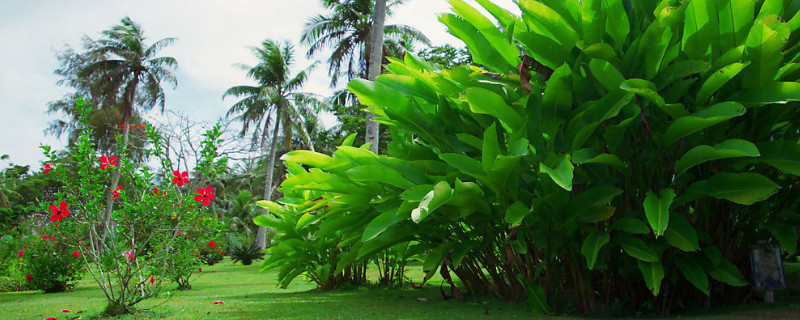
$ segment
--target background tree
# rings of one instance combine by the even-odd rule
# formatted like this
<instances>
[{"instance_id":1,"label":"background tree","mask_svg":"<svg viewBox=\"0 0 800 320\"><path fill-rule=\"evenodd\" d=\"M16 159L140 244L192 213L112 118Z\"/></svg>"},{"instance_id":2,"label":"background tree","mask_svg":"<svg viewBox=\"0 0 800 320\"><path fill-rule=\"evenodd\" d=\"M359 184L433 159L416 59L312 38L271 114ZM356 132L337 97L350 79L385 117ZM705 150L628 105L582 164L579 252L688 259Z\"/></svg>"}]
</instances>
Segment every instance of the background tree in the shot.
<instances>
[{"instance_id":1,"label":"background tree","mask_svg":"<svg viewBox=\"0 0 800 320\"><path fill-rule=\"evenodd\" d=\"M386 8L386 0L375 0L372 29L370 35L370 50L368 66L368 79L374 81L377 76L380 75L383 55L383 46L382 46L384 34L383 26L384 27ZM366 133L365 140L370 143L370 150L377 153L379 146L379 124L373 120L375 114L368 113L366 119Z\"/></svg>"},{"instance_id":2,"label":"background tree","mask_svg":"<svg viewBox=\"0 0 800 320\"><path fill-rule=\"evenodd\" d=\"M223 99L230 96L241 99L232 105L227 114L242 122L241 136L247 135L252 125L252 141L265 150L268 129L272 126L273 132L271 138L264 194L264 199L271 199L274 174L274 166L281 129L283 129L283 141L286 148L290 148L294 125L304 121L303 114L315 114L323 105L314 95L298 92L308 77L308 69L292 75L291 68L294 62L294 48L289 42L280 43L269 39L263 42L261 46L250 48L258 60L256 66L237 65L247 72L247 76L257 82L257 85L242 85L229 88L223 95ZM255 242L263 251L265 247L266 228L260 227ZM303 128L301 132L308 148L314 151L313 144ZM264 216L270 212L264 210Z\"/></svg>"},{"instance_id":3,"label":"background tree","mask_svg":"<svg viewBox=\"0 0 800 320\"><path fill-rule=\"evenodd\" d=\"M163 81L175 86L177 81L171 70L177 67L175 58L157 55L160 50L174 42L174 38L163 38L148 46L142 28L128 17L124 17L120 23L102 32L103 37L97 40L85 39L84 46L87 52L79 56L78 81L88 86L91 92L101 96L107 107L117 106L122 116L122 143L128 146L131 121L137 107L143 111L148 111L158 104L164 110L165 96L162 86ZM103 226L108 226L113 204L113 191L119 184L119 169L116 169L107 196ZM80 67L80 61L87 63ZM127 156L118 152L119 157Z\"/></svg>"}]
</instances>

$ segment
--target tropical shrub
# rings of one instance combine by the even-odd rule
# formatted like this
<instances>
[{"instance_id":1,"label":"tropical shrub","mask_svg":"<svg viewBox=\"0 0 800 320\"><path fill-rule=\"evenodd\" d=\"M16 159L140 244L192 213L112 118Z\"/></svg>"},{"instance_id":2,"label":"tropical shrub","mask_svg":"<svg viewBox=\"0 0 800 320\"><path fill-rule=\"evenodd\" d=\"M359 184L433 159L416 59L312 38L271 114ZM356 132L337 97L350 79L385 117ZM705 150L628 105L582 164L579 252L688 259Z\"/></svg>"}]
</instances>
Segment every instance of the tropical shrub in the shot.
<instances>
[{"instance_id":1,"label":"tropical shrub","mask_svg":"<svg viewBox=\"0 0 800 320\"><path fill-rule=\"evenodd\" d=\"M282 199L283 204L261 203L277 216L255 220L262 225L286 225L277 237L279 244L309 226L347 225L332 237L342 252L328 264L338 269L380 255L384 250L406 243L423 248L426 279L438 270L452 286L451 295L462 296L449 277L454 273L467 293L496 295L515 302L526 298L534 312L573 309L586 312L622 303L626 310L663 313L714 302L739 301L748 295L748 246L759 241L777 241L789 253L797 249L799 150L800 48L794 31L800 27L799 1L744 0L644 1L519 0L520 17L485 0L476 1L493 17L493 21L459 0L450 0L455 12L439 19L467 45L476 65L440 71L411 55L393 61L376 81L353 80L348 86L393 133L388 156L374 154L362 148L344 146L331 156L305 151L293 151L282 157L288 164L303 164L282 185L283 192L307 196ZM288 276L319 262L289 253L302 248L282 249ZM274 256L267 263L280 264Z\"/></svg>"},{"instance_id":2,"label":"tropical shrub","mask_svg":"<svg viewBox=\"0 0 800 320\"><path fill-rule=\"evenodd\" d=\"M253 261L258 260L263 260L265 254L256 244L252 244L238 243L240 244L234 245L230 253L231 259L233 263L241 261L243 265L251 265Z\"/></svg>"},{"instance_id":3,"label":"tropical shrub","mask_svg":"<svg viewBox=\"0 0 800 320\"><path fill-rule=\"evenodd\" d=\"M44 234L39 235L35 234L28 238L27 244L21 252L23 263L22 269L25 274L28 287L33 289L42 290L46 293L64 292L85 274L86 266L80 251L76 250L66 242L66 238L58 238Z\"/></svg>"},{"instance_id":4,"label":"tropical shrub","mask_svg":"<svg viewBox=\"0 0 800 320\"><path fill-rule=\"evenodd\" d=\"M57 162L49 147L43 146L46 157L51 159L49 172L63 182L64 186L56 195L56 200L51 204L43 204L43 210L52 213L49 219L52 236L62 240L71 250L76 250L88 265L89 272L106 295L108 302L106 314L132 313L136 304L144 300L157 296L163 280L168 279L175 259L196 259L195 255L175 254L184 235L203 237L205 242L218 237L219 223L208 208L215 196L212 187L208 186L193 191L187 174L171 170L173 164L165 157L160 135L151 127L146 127L151 147L147 153L161 160L161 171L153 174L147 166L137 166L128 159L96 155L91 138L92 128L89 124L88 110L84 101L78 98L77 103L80 117L78 138L74 148L70 150L68 162ZM122 177L120 187L113 189L109 187L114 176ZM111 216L104 215L106 204L112 205ZM126 147L119 136L121 154L125 154ZM120 170L120 175L112 175L112 170ZM65 178L72 172L72 179Z\"/></svg>"}]
</instances>

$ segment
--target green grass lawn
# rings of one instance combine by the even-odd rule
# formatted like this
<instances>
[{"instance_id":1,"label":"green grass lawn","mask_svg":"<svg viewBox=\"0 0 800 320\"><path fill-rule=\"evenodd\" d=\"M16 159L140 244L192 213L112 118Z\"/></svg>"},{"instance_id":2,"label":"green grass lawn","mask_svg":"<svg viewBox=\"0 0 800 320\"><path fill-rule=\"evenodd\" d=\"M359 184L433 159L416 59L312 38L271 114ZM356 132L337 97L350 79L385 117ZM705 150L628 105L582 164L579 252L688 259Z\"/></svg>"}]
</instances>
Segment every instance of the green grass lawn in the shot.
<instances>
[{"instance_id":1,"label":"green grass lawn","mask_svg":"<svg viewBox=\"0 0 800 320\"><path fill-rule=\"evenodd\" d=\"M314 290L312 285L299 278L286 290L276 287L276 271L257 273L261 265L241 266L226 261L210 267L205 266L202 273L193 278L193 290L177 292L171 300L156 299L143 303L141 307L154 309L135 315L125 317L121 319L375 319L541 319L549 317L536 316L528 312L524 304L510 304L491 298L469 298L465 301L443 300L440 295L437 281L428 282L433 285L421 290L406 289L364 288L326 292ZM88 319L99 314L105 306L105 298L94 282L85 278L71 292L56 294L45 294L37 292L0 293L0 319L41 319L54 316L59 319ZM747 306L715 310L713 314L685 315L680 318L725 319L735 318L758 319L766 317L771 319L790 318L800 318L798 289L776 292L777 305L772 307ZM788 277L793 280L800 278L800 264L787 264L786 271ZM422 278L418 270L411 270L414 279ZM69 309L73 313L63 313L61 309ZM218 300L226 304L211 304ZM574 319L566 316L557 319ZM794 286L799 282L791 281Z\"/></svg>"}]
</instances>

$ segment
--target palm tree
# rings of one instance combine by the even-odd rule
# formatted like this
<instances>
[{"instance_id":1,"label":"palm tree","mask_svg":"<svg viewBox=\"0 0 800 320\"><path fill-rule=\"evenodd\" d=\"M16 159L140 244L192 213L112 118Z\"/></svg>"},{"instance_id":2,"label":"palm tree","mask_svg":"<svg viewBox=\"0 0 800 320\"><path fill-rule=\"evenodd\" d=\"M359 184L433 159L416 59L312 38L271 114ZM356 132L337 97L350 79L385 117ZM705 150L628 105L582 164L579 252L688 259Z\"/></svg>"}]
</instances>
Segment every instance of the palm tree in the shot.
<instances>
[{"instance_id":1,"label":"palm tree","mask_svg":"<svg viewBox=\"0 0 800 320\"><path fill-rule=\"evenodd\" d=\"M126 16L120 23L102 32L104 38L85 42L89 55L95 60L80 70L79 75L96 80L91 82L92 92L99 92L106 96L114 97L121 109L123 130L123 144L128 146L131 120L137 106L144 111L150 110L158 104L163 112L165 103L165 95L161 83L165 81L174 86L178 83L171 70L178 66L174 57L156 56L160 50L174 43L175 38L163 38L148 46L141 27ZM112 190L117 188L119 181L119 168L113 173L111 186L107 195L104 217L103 239L109 224L113 202ZM125 155L119 154L120 159Z\"/></svg>"},{"instance_id":2,"label":"palm tree","mask_svg":"<svg viewBox=\"0 0 800 320\"><path fill-rule=\"evenodd\" d=\"M384 35L383 29L385 22L386 0L375 0L372 30L371 31L370 47L371 47L368 64L368 79L374 81L381 72L381 68L383 53L383 46L382 46ZM371 142L370 149L373 153L378 153L379 147L379 126L377 122L373 121L374 114L368 113L366 119L366 132L365 141Z\"/></svg>"},{"instance_id":3,"label":"palm tree","mask_svg":"<svg viewBox=\"0 0 800 320\"><path fill-rule=\"evenodd\" d=\"M283 129L283 145L290 148L293 128L304 121L303 114L314 114L319 111L322 105L314 95L298 92L310 74L308 69L291 76L290 70L294 61L294 47L288 42L281 43L268 39L263 42L261 46L250 48L258 60L256 66L237 65L247 72L248 77L256 81L258 85L244 85L231 87L223 94L223 99L230 96L240 98L228 111L227 116L235 115L242 123L242 130L239 136L245 136L253 125L253 142L261 146L263 153L269 127L273 130L271 138L264 196L265 200L271 200L276 153L279 142L279 134ZM260 226L254 243L264 250L266 245L265 241L266 229ZM308 148L314 151L313 144L301 124L301 132ZM268 211L264 209L263 214L268 215Z\"/></svg>"},{"instance_id":4,"label":"palm tree","mask_svg":"<svg viewBox=\"0 0 800 320\"><path fill-rule=\"evenodd\" d=\"M345 75L347 81L357 78L367 78L367 72L369 68L369 47L373 18L374 0L322 0L324 6L331 11L326 15L321 14L310 18L306 24L301 36L301 43L311 46L307 52L308 57L312 57L322 50L328 48L333 50L327 61L331 78L331 87L335 87L338 83L340 75ZM418 30L406 25L386 25L383 29L386 36L384 46L394 48L410 46L417 42L430 45L428 38ZM386 4L387 15L390 15L393 8L402 4L405 0L388 0ZM402 50L392 50L402 54Z\"/></svg>"}]
</instances>

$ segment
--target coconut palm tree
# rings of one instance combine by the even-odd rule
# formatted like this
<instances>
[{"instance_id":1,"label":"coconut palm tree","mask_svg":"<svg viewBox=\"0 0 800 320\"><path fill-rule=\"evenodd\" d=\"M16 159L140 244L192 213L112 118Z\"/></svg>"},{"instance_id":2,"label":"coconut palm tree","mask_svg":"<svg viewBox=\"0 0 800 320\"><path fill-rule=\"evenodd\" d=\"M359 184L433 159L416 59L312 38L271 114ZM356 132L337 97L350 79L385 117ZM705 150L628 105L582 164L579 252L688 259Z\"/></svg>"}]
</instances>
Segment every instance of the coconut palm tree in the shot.
<instances>
[{"instance_id":1,"label":"coconut palm tree","mask_svg":"<svg viewBox=\"0 0 800 320\"><path fill-rule=\"evenodd\" d=\"M166 97L161 83L166 82L174 87L178 83L171 70L177 67L175 58L157 55L160 50L174 43L174 38L163 38L147 46L142 28L127 16L120 23L102 32L103 37L96 40L88 40L84 42L91 58L90 63L79 71L78 75L91 79L91 92L97 92L107 97L113 97L122 114L123 145L128 145L132 117L137 109L147 111L158 105L163 113ZM109 224L113 202L113 196L110 190L115 190L119 183L119 168L113 172L112 181L107 197L104 215L103 239ZM119 154L120 159L126 155Z\"/></svg>"},{"instance_id":2,"label":"coconut palm tree","mask_svg":"<svg viewBox=\"0 0 800 320\"><path fill-rule=\"evenodd\" d=\"M241 99L230 107L227 114L242 122L242 130L239 136L245 136L252 128L253 142L265 149L268 130L272 126L270 146L264 197L267 201L271 199L276 155L281 129L283 130L283 144L286 148L291 146L293 128L297 128L304 120L303 114L314 114L322 108L322 103L314 95L298 92L308 77L309 69L292 75L290 70L294 62L294 48L289 42L280 43L269 39L263 42L261 46L250 48L259 62L254 66L236 65L246 71L248 77L255 81L257 85L243 85L231 87L224 93L223 98L234 97ZM266 228L260 227L255 242L261 249L265 249ZM305 130L301 129L303 139L310 150L314 150L313 144ZM263 214L268 215L268 211L264 210Z\"/></svg>"},{"instance_id":3,"label":"coconut palm tree","mask_svg":"<svg viewBox=\"0 0 800 320\"><path fill-rule=\"evenodd\" d=\"M307 53L308 57L313 57L322 49L332 49L331 55L327 60L329 75L331 79L331 87L335 87L343 74L347 81L357 78L367 78L367 72L369 68L369 47L373 18L374 0L322 0L323 5L331 12L327 14L321 14L311 17L306 24L301 36L301 43L310 47ZM385 41L384 46L394 48L411 46L415 43L431 44L428 38L418 30L406 25L384 25ZM386 5L386 14L391 15L392 9L402 4L404 0L387 0ZM390 50L400 54L405 53L401 50Z\"/></svg>"}]
</instances>

